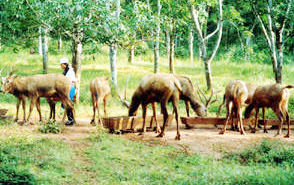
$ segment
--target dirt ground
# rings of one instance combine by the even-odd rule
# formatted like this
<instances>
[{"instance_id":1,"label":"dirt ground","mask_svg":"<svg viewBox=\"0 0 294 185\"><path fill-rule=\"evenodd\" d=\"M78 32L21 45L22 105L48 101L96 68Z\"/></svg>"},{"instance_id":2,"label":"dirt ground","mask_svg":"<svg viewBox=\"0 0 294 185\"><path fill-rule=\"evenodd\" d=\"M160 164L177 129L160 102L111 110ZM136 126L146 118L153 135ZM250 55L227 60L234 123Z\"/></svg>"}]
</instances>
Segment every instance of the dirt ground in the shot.
<instances>
[{"instance_id":1,"label":"dirt ground","mask_svg":"<svg viewBox=\"0 0 294 185\"><path fill-rule=\"evenodd\" d=\"M288 138L282 137L286 134L286 130L284 130L281 136L274 137L277 131L278 130L269 130L269 133L265 134L262 129L258 132L254 134L246 130L246 135L240 135L240 133L228 130L224 135L218 135L219 130L213 127L209 128L200 128L186 129L184 125L180 124L180 128L181 140L179 141L175 140L176 132L176 124L173 122L171 126L167 127L166 134L163 138L158 138L156 133L152 132L148 132L143 135L139 135L138 133L125 133L120 135L116 134L112 134L113 136L134 141L143 142L150 145L170 145L184 150L189 153L199 153L203 155L210 155L216 158L220 158L224 151L239 151L247 147L260 143L264 138L272 140L278 140L288 142L294 142L294 131L291 129L292 137ZM41 137L58 138L73 146L77 149L79 148L83 148L86 143L84 139L91 134L96 133L96 127L89 124L91 120L88 118L79 118L77 120L78 124L74 126L67 126L61 134L43 134L38 131L38 125L20 126L10 128L10 126L6 129L0 129L0 137L7 137L13 134L31 135L32 134L37 137Z\"/></svg>"}]
</instances>

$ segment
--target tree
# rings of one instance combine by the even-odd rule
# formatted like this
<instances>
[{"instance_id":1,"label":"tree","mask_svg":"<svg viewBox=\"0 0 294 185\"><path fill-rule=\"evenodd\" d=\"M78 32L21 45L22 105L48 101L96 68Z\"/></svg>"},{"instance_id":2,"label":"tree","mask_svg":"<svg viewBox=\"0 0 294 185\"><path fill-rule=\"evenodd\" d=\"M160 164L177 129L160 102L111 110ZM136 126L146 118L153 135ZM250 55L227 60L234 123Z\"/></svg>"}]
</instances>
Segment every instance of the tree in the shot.
<instances>
[{"instance_id":1,"label":"tree","mask_svg":"<svg viewBox=\"0 0 294 185\"><path fill-rule=\"evenodd\" d=\"M210 2L202 2L198 4L197 4L199 9L196 11L193 4L192 5L191 0L188 0L187 2L190 9L191 16L193 21L195 25L195 29L200 43L201 54L202 52L201 59L203 60L204 64L205 72L207 87L208 90L212 88L212 78L211 65L210 67L211 62L215 56L220 44L222 36L223 25L222 8L222 0L218 0L218 10L219 10L217 27L214 31L207 35L205 27L201 27L200 21L201 17L201 16L208 17L209 15L207 11L206 13L207 8L211 6ZM214 48L210 56L208 56L207 47L209 37L210 38L216 34L217 32L218 34L217 38L215 41ZM199 15L203 13L207 15Z\"/></svg>"},{"instance_id":2,"label":"tree","mask_svg":"<svg viewBox=\"0 0 294 185\"><path fill-rule=\"evenodd\" d=\"M283 63L284 39L285 29L288 25L289 16L292 5L292 0L279 1L279 0L272 2L272 0L267 0L265 3L261 1L249 0L254 14L258 20L260 24L267 42L268 47L270 52L271 59L272 61L273 71L275 75L275 79L277 83L282 83L282 69Z\"/></svg>"}]
</instances>

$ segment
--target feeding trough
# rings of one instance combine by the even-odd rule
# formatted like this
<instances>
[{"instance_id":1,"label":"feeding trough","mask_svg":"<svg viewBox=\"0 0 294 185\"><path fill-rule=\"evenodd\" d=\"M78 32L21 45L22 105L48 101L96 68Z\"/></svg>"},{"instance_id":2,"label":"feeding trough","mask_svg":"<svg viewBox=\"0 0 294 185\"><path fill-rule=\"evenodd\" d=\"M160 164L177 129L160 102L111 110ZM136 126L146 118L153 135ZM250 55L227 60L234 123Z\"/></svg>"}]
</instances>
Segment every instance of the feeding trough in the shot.
<instances>
[{"instance_id":1,"label":"feeding trough","mask_svg":"<svg viewBox=\"0 0 294 185\"><path fill-rule=\"evenodd\" d=\"M186 125L186 128L193 128L194 126L201 125L224 125L226 119L224 118L205 117L181 117L181 122ZM281 122L277 119L266 119L266 125L272 126L274 125L278 126L280 123ZM252 119L242 119L243 123L243 125L252 125L253 127L255 119L254 118ZM294 120L290 120L290 125L294 125ZM259 120L257 121L261 124L263 124L263 120ZM287 123L285 121L283 125L287 125ZM230 122L230 120L228 124L232 123Z\"/></svg>"},{"instance_id":2,"label":"feeding trough","mask_svg":"<svg viewBox=\"0 0 294 185\"><path fill-rule=\"evenodd\" d=\"M137 132L137 131L142 129L143 123L143 118L141 117L135 116L132 116L128 117L114 117L102 118L102 122L104 127L109 129L110 132L118 131L127 132ZM154 120L153 116L146 116L146 123L145 123L147 131L148 130L153 130L156 126L155 120ZM160 127L164 126L163 125L163 115L157 115L157 121ZM173 115L169 115L167 121L167 127L169 124L170 126L173 119Z\"/></svg>"}]
</instances>

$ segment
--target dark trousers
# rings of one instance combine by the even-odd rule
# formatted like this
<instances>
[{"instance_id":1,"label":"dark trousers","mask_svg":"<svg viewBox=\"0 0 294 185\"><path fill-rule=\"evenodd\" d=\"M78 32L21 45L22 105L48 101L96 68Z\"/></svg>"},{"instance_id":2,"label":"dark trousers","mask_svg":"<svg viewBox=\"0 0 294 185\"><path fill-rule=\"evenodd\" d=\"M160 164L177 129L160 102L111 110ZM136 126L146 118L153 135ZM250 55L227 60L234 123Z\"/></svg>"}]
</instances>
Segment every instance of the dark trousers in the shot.
<instances>
[{"instance_id":1,"label":"dark trousers","mask_svg":"<svg viewBox=\"0 0 294 185\"><path fill-rule=\"evenodd\" d=\"M74 116L71 108L68 108L67 111L67 115L68 119L70 122L74 121Z\"/></svg>"}]
</instances>

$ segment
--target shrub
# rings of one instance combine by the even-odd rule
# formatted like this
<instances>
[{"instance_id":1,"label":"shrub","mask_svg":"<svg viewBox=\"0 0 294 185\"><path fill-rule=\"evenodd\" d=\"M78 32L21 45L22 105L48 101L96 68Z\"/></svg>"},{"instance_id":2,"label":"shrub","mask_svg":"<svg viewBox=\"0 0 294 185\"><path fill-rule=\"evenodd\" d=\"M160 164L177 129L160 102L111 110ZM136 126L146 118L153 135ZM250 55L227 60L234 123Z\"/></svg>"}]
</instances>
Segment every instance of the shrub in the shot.
<instances>
[{"instance_id":1,"label":"shrub","mask_svg":"<svg viewBox=\"0 0 294 185\"><path fill-rule=\"evenodd\" d=\"M60 123L56 122L52 120L50 120L46 123L41 123L39 130L42 133L53 133L58 134L56 133L61 133L64 127L64 125Z\"/></svg>"}]
</instances>

